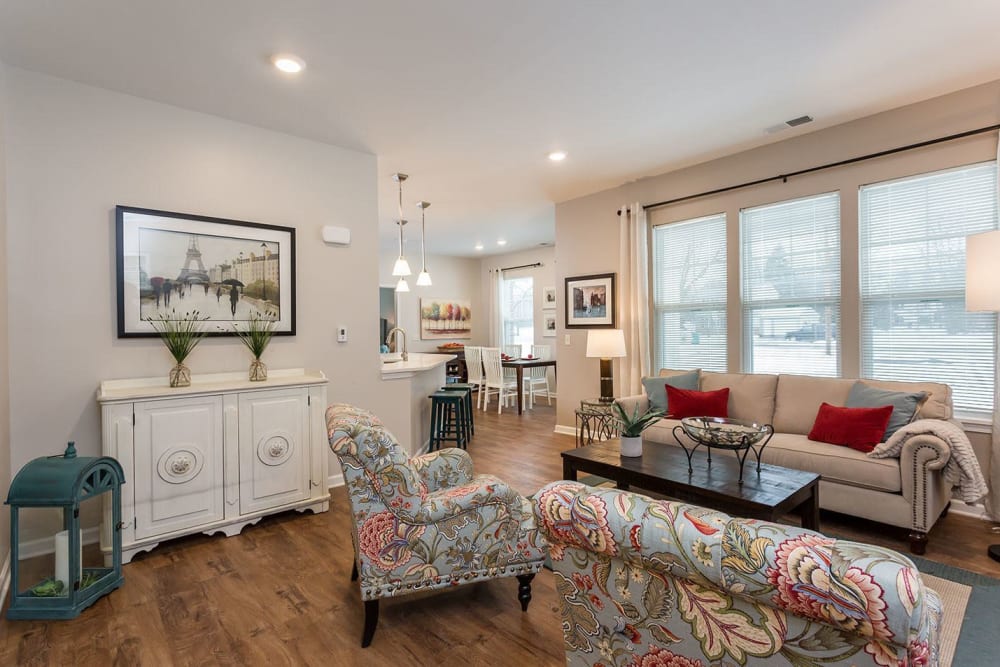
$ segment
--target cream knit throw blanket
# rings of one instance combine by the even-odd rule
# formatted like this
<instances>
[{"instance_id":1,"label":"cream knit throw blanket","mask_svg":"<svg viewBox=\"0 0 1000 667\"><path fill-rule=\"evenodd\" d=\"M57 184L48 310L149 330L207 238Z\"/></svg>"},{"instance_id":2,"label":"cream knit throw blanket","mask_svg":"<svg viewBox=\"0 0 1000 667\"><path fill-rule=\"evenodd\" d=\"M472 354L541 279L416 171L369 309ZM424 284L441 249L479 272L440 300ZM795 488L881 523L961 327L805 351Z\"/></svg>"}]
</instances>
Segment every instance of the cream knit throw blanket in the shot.
<instances>
[{"instance_id":1,"label":"cream knit throw blanket","mask_svg":"<svg viewBox=\"0 0 1000 667\"><path fill-rule=\"evenodd\" d=\"M951 454L943 469L944 478L953 487L958 487L960 497L965 503L974 504L981 502L988 493L988 488L970 441L963 430L952 422L935 419L921 419L902 427L885 442L878 445L868 456L874 458L882 458L899 457L904 444L912 437L928 434L942 439L950 446Z\"/></svg>"}]
</instances>

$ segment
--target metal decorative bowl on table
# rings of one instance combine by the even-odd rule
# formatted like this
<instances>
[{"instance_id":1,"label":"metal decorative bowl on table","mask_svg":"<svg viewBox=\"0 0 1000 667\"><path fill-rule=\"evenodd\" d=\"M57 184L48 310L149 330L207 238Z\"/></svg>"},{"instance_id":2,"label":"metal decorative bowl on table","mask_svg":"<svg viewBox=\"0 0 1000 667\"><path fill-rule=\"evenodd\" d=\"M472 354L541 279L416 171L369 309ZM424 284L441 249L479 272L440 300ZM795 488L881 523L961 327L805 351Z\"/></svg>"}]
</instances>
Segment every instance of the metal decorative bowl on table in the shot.
<instances>
[{"instance_id":1,"label":"metal decorative bowl on table","mask_svg":"<svg viewBox=\"0 0 1000 667\"><path fill-rule=\"evenodd\" d=\"M707 463L711 466L711 452L712 448L734 451L740 465L739 485L743 483L743 472L745 461L751 450L757 459L757 471L760 472L760 456L775 431L771 425L742 420L716 417L689 417L681 419L681 425L674 427L673 434L678 443L686 453L689 465L689 473L693 472L692 461L693 454L699 446L705 446L708 450ZM681 431L695 443L690 449L679 436Z\"/></svg>"}]
</instances>

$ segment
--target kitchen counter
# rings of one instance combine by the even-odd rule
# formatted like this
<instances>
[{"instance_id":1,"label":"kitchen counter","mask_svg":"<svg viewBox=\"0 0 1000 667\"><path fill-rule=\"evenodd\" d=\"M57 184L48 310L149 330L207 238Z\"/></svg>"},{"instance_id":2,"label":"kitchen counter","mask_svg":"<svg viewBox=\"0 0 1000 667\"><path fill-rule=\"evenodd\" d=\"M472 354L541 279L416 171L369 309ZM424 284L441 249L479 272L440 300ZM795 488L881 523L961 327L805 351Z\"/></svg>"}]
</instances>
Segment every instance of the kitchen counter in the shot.
<instances>
[{"instance_id":1,"label":"kitchen counter","mask_svg":"<svg viewBox=\"0 0 1000 667\"><path fill-rule=\"evenodd\" d=\"M396 380L411 377L415 374L433 370L439 368L443 368L446 363L457 357L451 354L410 353L408 360L390 363L382 363L381 373L383 380ZM443 370L440 380L443 384Z\"/></svg>"}]
</instances>

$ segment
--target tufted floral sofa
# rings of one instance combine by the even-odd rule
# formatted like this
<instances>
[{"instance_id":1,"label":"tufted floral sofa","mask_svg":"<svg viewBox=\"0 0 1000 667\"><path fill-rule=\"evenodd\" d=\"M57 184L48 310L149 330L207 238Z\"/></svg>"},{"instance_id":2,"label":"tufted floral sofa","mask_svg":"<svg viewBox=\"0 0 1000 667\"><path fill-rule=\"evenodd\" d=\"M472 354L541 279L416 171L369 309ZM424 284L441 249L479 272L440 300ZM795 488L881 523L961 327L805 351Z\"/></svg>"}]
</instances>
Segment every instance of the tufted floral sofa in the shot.
<instances>
[{"instance_id":1,"label":"tufted floral sofa","mask_svg":"<svg viewBox=\"0 0 1000 667\"><path fill-rule=\"evenodd\" d=\"M549 542L561 612L568 666L684 667L786 665L804 667L870 665L882 667L936 667L941 607L937 594L923 586L920 575L909 560L891 550L833 539L804 529L754 520L735 519L716 511L670 501L657 501L626 491L593 488L574 482L553 482L535 494L535 511L540 530Z\"/></svg>"},{"instance_id":2,"label":"tufted floral sofa","mask_svg":"<svg viewBox=\"0 0 1000 667\"><path fill-rule=\"evenodd\" d=\"M525 612L531 598L530 582L545 560L544 543L536 528L530 502L497 477L486 475L473 476L473 464L466 451L450 448L410 459L374 414L343 404L329 406L326 415L330 446L340 461L353 513L354 581L360 576L361 597L366 603L362 647L370 645L378 620L378 599L501 577L517 576L519 583L518 597Z\"/></svg>"}]
</instances>

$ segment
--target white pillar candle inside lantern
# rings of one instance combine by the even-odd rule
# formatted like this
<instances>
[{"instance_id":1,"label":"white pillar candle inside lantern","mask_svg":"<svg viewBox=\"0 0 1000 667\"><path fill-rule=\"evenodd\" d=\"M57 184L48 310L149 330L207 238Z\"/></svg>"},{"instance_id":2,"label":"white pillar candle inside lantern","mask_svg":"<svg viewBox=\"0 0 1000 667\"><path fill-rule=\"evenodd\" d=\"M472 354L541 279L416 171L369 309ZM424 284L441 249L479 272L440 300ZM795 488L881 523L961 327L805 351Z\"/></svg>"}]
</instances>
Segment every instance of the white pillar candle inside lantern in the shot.
<instances>
[{"instance_id":1,"label":"white pillar candle inside lantern","mask_svg":"<svg viewBox=\"0 0 1000 667\"><path fill-rule=\"evenodd\" d=\"M69 577L70 558L69 555L69 530L63 530L55 534L55 579L62 582L64 586L63 594L67 594L71 584ZM82 532L81 530L79 544L80 551L78 580L82 580Z\"/></svg>"}]
</instances>

